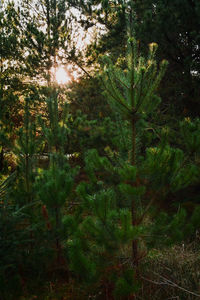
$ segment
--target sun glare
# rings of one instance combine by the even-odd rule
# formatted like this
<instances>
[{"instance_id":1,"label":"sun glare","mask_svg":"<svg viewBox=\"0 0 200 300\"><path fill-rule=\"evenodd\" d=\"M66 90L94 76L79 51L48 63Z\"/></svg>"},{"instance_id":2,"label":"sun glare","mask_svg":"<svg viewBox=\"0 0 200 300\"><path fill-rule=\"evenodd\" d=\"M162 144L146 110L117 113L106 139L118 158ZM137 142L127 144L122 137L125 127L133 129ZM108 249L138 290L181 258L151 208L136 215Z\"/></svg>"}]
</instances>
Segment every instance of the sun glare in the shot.
<instances>
[{"instance_id":1,"label":"sun glare","mask_svg":"<svg viewBox=\"0 0 200 300\"><path fill-rule=\"evenodd\" d=\"M55 74L55 78L58 84L65 84L71 81L71 79L69 75L66 70L62 67L60 67L56 70Z\"/></svg>"},{"instance_id":2,"label":"sun glare","mask_svg":"<svg viewBox=\"0 0 200 300\"><path fill-rule=\"evenodd\" d=\"M52 67L51 70L52 79L50 79L60 85L64 85L74 81L78 81L79 78L81 73L77 68L74 68L74 66L70 64L67 67L59 66L55 69L56 68Z\"/></svg>"}]
</instances>

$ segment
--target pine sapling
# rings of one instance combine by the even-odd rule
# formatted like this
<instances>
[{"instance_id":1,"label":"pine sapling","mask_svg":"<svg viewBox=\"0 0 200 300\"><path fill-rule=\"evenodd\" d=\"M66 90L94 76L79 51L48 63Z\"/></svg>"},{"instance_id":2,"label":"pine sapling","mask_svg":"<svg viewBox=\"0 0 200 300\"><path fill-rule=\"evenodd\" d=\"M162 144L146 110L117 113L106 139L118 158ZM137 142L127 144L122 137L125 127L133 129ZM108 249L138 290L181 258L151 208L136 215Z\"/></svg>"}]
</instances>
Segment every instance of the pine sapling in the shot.
<instances>
[{"instance_id":1,"label":"pine sapling","mask_svg":"<svg viewBox=\"0 0 200 300\"><path fill-rule=\"evenodd\" d=\"M164 74L167 66L167 61L162 61L159 69L155 60L155 56L157 48L157 44L153 43L149 45L149 54L147 59L139 56L137 42L133 35L132 22L129 22L128 30L127 53L127 69L123 70L113 65L109 58L105 58L106 62L104 70L103 81L105 89L105 93L111 106L122 115L123 118L129 122L131 134L131 148L129 162L132 166L137 166L136 141L140 129L137 125L139 120L143 120L149 116L156 108L161 100L159 98L155 93ZM138 239L134 239L132 242L132 261L137 273L139 269ZM138 223L136 202L133 196L131 207L132 221L132 226L135 227ZM133 188L137 188L138 184L137 178L135 182L130 182L130 184Z\"/></svg>"}]
</instances>

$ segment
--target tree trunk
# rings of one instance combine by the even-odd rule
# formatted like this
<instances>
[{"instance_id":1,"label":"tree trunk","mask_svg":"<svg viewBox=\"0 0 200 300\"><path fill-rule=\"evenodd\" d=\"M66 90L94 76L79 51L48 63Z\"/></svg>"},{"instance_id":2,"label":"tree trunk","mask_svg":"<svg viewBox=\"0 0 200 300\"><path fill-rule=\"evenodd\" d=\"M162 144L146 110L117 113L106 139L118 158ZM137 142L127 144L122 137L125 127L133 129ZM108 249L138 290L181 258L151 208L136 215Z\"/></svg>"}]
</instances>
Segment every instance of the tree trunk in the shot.
<instances>
[{"instance_id":1,"label":"tree trunk","mask_svg":"<svg viewBox=\"0 0 200 300\"><path fill-rule=\"evenodd\" d=\"M3 146L0 153L0 173L3 169L4 161L4 153Z\"/></svg>"}]
</instances>

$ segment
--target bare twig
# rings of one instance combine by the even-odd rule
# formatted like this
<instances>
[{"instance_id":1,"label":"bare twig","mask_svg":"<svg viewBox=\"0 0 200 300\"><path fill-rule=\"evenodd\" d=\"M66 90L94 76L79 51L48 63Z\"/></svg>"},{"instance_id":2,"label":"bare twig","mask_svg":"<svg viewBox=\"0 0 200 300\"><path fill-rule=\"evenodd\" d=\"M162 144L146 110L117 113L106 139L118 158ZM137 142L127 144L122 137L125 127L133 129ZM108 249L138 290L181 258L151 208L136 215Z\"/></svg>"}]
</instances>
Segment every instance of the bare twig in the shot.
<instances>
[{"instance_id":1,"label":"bare twig","mask_svg":"<svg viewBox=\"0 0 200 300\"><path fill-rule=\"evenodd\" d=\"M161 275L155 272L152 273L159 277L164 281L161 283L160 284L163 284L171 286L179 289L197 297L200 298L200 294L195 293L184 288L175 283ZM158 281L156 284L159 284ZM154 283L153 281L152 283Z\"/></svg>"},{"instance_id":2,"label":"bare twig","mask_svg":"<svg viewBox=\"0 0 200 300\"><path fill-rule=\"evenodd\" d=\"M147 278L143 276L140 277L145 280L146 281L147 281L156 285L166 285L166 283L164 282L158 282Z\"/></svg>"},{"instance_id":3,"label":"bare twig","mask_svg":"<svg viewBox=\"0 0 200 300\"><path fill-rule=\"evenodd\" d=\"M85 70L85 69L78 61L74 59L70 59L71 61L72 62L78 66L89 78L94 78L88 73L89 72Z\"/></svg>"}]
</instances>

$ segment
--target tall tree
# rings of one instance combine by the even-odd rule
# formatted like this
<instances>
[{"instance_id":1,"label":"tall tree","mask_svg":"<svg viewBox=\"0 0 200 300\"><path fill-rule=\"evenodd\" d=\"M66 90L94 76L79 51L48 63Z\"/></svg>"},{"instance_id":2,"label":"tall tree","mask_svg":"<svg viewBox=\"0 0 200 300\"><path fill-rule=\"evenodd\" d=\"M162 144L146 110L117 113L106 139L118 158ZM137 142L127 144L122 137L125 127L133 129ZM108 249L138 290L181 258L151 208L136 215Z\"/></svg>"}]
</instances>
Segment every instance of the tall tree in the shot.
<instances>
[{"instance_id":1,"label":"tall tree","mask_svg":"<svg viewBox=\"0 0 200 300\"><path fill-rule=\"evenodd\" d=\"M20 9L21 21L20 25L23 36L22 43L26 59L24 63L24 71L34 82L38 81L43 84L45 79L49 84L52 76L51 71L52 67L56 68L61 63L60 59L61 51L68 49L68 43L70 39L71 27L69 14L67 17L67 8L65 2L61 0L57 1L49 0L43 1L21 1L19 11Z\"/></svg>"}]
</instances>

